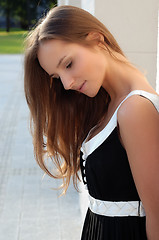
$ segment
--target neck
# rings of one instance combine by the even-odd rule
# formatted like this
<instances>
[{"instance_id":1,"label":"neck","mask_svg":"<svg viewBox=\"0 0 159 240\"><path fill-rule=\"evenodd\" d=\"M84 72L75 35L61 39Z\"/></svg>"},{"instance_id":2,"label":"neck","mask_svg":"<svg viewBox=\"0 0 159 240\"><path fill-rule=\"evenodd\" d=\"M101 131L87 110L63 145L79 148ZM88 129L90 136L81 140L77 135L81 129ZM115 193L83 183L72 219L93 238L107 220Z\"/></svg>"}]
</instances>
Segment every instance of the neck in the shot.
<instances>
[{"instance_id":1,"label":"neck","mask_svg":"<svg viewBox=\"0 0 159 240\"><path fill-rule=\"evenodd\" d=\"M112 102L118 101L121 98L126 95L133 90L140 88L147 85L148 84L146 79L143 73L140 72L140 71L130 64L126 64L115 60L110 57L109 61L107 61L107 64L105 77L102 85L105 90L107 91L110 96ZM122 58L124 58L123 55Z\"/></svg>"}]
</instances>

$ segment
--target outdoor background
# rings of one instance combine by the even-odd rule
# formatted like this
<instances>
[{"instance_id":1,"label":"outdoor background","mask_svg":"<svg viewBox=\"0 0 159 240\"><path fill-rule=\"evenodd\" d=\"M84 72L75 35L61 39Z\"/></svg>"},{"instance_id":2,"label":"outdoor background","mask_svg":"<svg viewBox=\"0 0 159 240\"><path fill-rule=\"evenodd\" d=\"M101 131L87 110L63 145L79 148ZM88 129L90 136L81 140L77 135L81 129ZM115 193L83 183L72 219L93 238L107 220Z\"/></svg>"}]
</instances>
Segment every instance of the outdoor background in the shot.
<instances>
[{"instance_id":1,"label":"outdoor background","mask_svg":"<svg viewBox=\"0 0 159 240\"><path fill-rule=\"evenodd\" d=\"M40 1L22 0L0 0L0 240L71 240L79 240L81 235L82 221L80 208L79 195L71 183L68 192L65 196L59 197L62 191L52 189L57 188L61 185L61 181L46 176L35 161L33 152L32 139L29 130L29 111L25 100L23 86L23 62L24 40L29 30L34 26L38 19L44 16L50 8L57 4L57 1L44 0Z\"/></svg>"},{"instance_id":2,"label":"outdoor background","mask_svg":"<svg viewBox=\"0 0 159 240\"><path fill-rule=\"evenodd\" d=\"M49 240L79 240L81 232L83 221L87 207L87 199L83 189L83 185L80 185L80 194L75 190L71 184L65 197L59 197L60 191L53 190L52 188L57 188L62 183L45 175L34 160L32 141L29 129L29 111L25 100L23 88L23 66L24 40L28 32L35 25L39 18L44 17L50 8L57 5L68 4L81 7L93 14L103 22L113 34L126 54L133 63L140 68L147 71L147 76L150 83L159 93L159 46L159 40L158 36L159 28L159 23L158 0L135 0L131 1L123 0L58 0L58 2L49 0L0 0L0 240L40 240L44 239Z\"/></svg>"},{"instance_id":3,"label":"outdoor background","mask_svg":"<svg viewBox=\"0 0 159 240\"><path fill-rule=\"evenodd\" d=\"M29 29L30 30L38 22L39 18L40 18L46 15L47 11L54 6L58 4L56 0L33 0L35 1L27 0L0 0L0 54L16 54L23 53L23 45L24 47L23 41Z\"/></svg>"}]
</instances>

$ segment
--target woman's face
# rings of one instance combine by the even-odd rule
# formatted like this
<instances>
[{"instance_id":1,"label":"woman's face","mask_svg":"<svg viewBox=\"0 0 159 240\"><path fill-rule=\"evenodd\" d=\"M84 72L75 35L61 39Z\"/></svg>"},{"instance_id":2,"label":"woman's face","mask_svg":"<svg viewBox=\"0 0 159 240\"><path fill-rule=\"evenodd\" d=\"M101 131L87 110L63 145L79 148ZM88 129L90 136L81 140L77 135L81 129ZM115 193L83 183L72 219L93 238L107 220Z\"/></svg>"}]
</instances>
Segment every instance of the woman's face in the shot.
<instances>
[{"instance_id":1,"label":"woman's face","mask_svg":"<svg viewBox=\"0 0 159 240\"><path fill-rule=\"evenodd\" d=\"M41 66L48 74L54 78L60 78L61 81L65 89L67 90L71 89L82 93L90 97L94 97L98 92L104 80L106 73L106 63L107 65L106 57L103 50L97 45L90 48L74 43L69 43L65 41L60 40L56 40L48 40L40 44L38 55L38 59Z\"/></svg>"}]
</instances>

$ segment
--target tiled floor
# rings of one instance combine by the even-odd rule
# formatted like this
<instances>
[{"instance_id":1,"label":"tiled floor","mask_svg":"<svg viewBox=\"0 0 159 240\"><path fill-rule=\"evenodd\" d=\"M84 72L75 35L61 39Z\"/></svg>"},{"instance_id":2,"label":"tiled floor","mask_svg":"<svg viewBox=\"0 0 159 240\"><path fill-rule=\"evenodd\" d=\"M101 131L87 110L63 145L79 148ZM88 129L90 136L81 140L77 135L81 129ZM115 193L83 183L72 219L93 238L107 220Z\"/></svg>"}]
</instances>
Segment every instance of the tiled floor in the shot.
<instances>
[{"instance_id":1,"label":"tiled floor","mask_svg":"<svg viewBox=\"0 0 159 240\"><path fill-rule=\"evenodd\" d=\"M0 240L79 240L82 226L82 222L79 199L79 195L71 184L66 196L58 198L59 192L50 188L60 186L60 182L47 176L43 178L43 173L37 164L33 156L32 140L28 128L29 124L28 117L28 109L24 98L23 87L23 75L22 71L23 55L0 55Z\"/></svg>"}]
</instances>

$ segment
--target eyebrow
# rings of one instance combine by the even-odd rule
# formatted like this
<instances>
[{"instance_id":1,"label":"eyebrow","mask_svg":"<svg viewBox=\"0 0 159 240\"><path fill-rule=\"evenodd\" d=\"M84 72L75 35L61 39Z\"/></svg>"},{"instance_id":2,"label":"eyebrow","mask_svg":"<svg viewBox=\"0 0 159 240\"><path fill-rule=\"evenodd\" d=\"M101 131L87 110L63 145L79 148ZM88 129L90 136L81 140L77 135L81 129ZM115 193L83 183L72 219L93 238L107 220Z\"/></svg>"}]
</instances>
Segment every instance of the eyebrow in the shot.
<instances>
[{"instance_id":1,"label":"eyebrow","mask_svg":"<svg viewBox=\"0 0 159 240\"><path fill-rule=\"evenodd\" d=\"M57 67L58 69L60 65L66 56L66 55L62 57L59 61L57 65ZM52 75L48 75L51 77L55 74L50 74Z\"/></svg>"}]
</instances>

